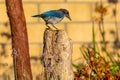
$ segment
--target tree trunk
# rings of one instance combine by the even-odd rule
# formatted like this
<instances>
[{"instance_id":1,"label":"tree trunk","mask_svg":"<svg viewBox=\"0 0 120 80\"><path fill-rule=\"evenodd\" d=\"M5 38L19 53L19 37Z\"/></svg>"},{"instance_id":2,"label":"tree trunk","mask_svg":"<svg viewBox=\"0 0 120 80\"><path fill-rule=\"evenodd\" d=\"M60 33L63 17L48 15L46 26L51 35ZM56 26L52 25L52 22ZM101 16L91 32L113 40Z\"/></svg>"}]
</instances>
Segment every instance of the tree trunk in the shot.
<instances>
[{"instance_id":1,"label":"tree trunk","mask_svg":"<svg viewBox=\"0 0 120 80\"><path fill-rule=\"evenodd\" d=\"M74 80L74 76L72 66L72 45L69 38L68 37L65 31L59 30L48 30L46 29L44 33L44 44L43 53L42 58L43 56L43 61L45 69L45 80Z\"/></svg>"},{"instance_id":2,"label":"tree trunk","mask_svg":"<svg viewBox=\"0 0 120 80\"><path fill-rule=\"evenodd\" d=\"M22 0L6 0L6 3L7 11L10 23L11 28L12 42L12 52L14 65L15 79L16 80L32 80L32 76L30 62L29 52L28 41L26 26L26 23L23 10L22 4Z\"/></svg>"}]
</instances>

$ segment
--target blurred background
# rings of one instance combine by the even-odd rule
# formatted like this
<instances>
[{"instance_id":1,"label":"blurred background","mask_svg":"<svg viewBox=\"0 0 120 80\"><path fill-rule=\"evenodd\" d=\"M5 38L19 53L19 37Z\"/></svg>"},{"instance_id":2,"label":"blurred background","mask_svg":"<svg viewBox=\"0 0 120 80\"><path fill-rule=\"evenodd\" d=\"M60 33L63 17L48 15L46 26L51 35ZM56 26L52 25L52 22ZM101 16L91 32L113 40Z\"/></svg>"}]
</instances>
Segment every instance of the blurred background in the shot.
<instances>
[{"instance_id":1,"label":"blurred background","mask_svg":"<svg viewBox=\"0 0 120 80\"><path fill-rule=\"evenodd\" d=\"M119 61L120 53L120 4L119 0L23 0L23 3L24 11L26 19L28 35L31 64L33 77L33 80L39 80L38 78L43 75L42 72L43 72L43 68L41 64L40 57L42 53L43 43L43 34L46 27L43 20L41 19L36 18L32 18L31 16L45 11L57 9L61 8L65 8L69 10L72 21L67 20L69 19L64 18L64 20L60 23L55 25L58 28L66 31L73 44L73 49L72 60L74 64L80 64L85 62L85 61L81 53L80 48L93 48L93 44L96 44L97 51L103 56L107 58L109 57L106 57L106 51L114 60ZM5 5L5 0L0 0L0 80L13 80L14 78L13 65L11 53L11 36L10 27ZM94 31L93 29L94 26ZM94 39L95 41L92 40Z\"/></svg>"}]
</instances>

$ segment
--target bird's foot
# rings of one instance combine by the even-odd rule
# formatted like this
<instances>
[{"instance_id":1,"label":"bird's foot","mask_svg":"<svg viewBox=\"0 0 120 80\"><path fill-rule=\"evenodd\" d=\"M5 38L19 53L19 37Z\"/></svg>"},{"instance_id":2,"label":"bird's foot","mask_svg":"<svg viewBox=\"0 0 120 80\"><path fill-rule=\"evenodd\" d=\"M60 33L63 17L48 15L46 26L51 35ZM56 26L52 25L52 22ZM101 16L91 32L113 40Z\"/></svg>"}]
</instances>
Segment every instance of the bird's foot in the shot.
<instances>
[{"instance_id":1,"label":"bird's foot","mask_svg":"<svg viewBox=\"0 0 120 80\"><path fill-rule=\"evenodd\" d=\"M45 28L48 30L53 30L49 27Z\"/></svg>"},{"instance_id":2,"label":"bird's foot","mask_svg":"<svg viewBox=\"0 0 120 80\"><path fill-rule=\"evenodd\" d=\"M48 24L46 24L47 28L45 29L49 30L52 30Z\"/></svg>"}]
</instances>

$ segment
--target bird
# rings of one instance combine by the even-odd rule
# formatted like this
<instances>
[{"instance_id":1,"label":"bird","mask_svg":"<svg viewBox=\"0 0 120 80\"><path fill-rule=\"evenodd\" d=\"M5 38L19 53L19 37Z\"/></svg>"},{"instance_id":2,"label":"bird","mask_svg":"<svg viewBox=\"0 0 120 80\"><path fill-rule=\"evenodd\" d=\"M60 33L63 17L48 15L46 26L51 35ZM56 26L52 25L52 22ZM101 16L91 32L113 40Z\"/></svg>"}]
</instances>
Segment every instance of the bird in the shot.
<instances>
[{"instance_id":1,"label":"bird","mask_svg":"<svg viewBox=\"0 0 120 80\"><path fill-rule=\"evenodd\" d=\"M64 17L66 17L71 21L72 20L70 16L69 11L66 9L61 8L57 10L51 10L44 12L40 14L34 15L32 17L42 18L45 22L45 24L50 30L50 26L47 24L51 24L55 29L59 29L55 27L55 24L59 23Z\"/></svg>"}]
</instances>

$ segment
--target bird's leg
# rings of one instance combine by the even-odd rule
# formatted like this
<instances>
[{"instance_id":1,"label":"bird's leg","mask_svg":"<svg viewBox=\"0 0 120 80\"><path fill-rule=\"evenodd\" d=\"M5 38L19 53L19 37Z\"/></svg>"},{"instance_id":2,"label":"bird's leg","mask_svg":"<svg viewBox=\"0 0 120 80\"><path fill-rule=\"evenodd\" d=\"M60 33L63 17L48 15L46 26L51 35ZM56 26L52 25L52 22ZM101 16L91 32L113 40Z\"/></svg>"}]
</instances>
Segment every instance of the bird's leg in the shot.
<instances>
[{"instance_id":1,"label":"bird's leg","mask_svg":"<svg viewBox=\"0 0 120 80\"><path fill-rule=\"evenodd\" d=\"M59 29L57 28L52 24L51 24L57 31Z\"/></svg>"},{"instance_id":2,"label":"bird's leg","mask_svg":"<svg viewBox=\"0 0 120 80\"><path fill-rule=\"evenodd\" d=\"M49 28L47 29L51 29L49 25L47 24L49 23L44 24Z\"/></svg>"}]
</instances>

